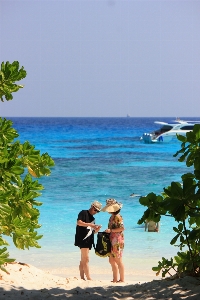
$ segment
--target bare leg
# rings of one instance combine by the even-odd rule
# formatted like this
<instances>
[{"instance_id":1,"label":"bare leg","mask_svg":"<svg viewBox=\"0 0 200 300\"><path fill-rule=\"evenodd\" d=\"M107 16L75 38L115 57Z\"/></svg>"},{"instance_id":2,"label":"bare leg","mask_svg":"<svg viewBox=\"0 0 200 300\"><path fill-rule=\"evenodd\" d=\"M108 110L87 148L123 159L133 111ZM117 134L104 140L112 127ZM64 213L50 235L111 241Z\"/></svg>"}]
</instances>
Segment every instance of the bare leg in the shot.
<instances>
[{"instance_id":1,"label":"bare leg","mask_svg":"<svg viewBox=\"0 0 200 300\"><path fill-rule=\"evenodd\" d=\"M81 277L83 280L84 278L84 273L85 275L87 279L87 280L91 280L90 274L89 271L89 248L81 248L81 254L80 271L80 275L83 276L83 278Z\"/></svg>"},{"instance_id":2,"label":"bare leg","mask_svg":"<svg viewBox=\"0 0 200 300\"><path fill-rule=\"evenodd\" d=\"M81 260L80 262L79 267L80 274L80 278L84 280L85 280L84 276L84 272Z\"/></svg>"},{"instance_id":3,"label":"bare leg","mask_svg":"<svg viewBox=\"0 0 200 300\"><path fill-rule=\"evenodd\" d=\"M118 273L118 269L117 265L115 261L115 258L111 256L109 258L109 263L111 264L113 275L113 282L117 282Z\"/></svg>"},{"instance_id":4,"label":"bare leg","mask_svg":"<svg viewBox=\"0 0 200 300\"><path fill-rule=\"evenodd\" d=\"M120 280L119 279L120 282L124 282L124 265L122 261L122 257L120 258L115 258L115 260L119 270Z\"/></svg>"}]
</instances>

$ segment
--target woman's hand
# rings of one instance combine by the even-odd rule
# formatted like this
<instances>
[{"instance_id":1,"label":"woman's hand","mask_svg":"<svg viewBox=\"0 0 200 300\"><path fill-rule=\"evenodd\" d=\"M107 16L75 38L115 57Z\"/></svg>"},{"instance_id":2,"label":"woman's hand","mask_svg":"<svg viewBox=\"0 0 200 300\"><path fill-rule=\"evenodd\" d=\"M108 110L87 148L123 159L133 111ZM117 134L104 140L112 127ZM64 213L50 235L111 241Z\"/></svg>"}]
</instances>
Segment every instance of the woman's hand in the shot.
<instances>
[{"instance_id":1,"label":"woman's hand","mask_svg":"<svg viewBox=\"0 0 200 300\"><path fill-rule=\"evenodd\" d=\"M110 233L112 231L110 229L106 229L105 231L106 233Z\"/></svg>"}]
</instances>

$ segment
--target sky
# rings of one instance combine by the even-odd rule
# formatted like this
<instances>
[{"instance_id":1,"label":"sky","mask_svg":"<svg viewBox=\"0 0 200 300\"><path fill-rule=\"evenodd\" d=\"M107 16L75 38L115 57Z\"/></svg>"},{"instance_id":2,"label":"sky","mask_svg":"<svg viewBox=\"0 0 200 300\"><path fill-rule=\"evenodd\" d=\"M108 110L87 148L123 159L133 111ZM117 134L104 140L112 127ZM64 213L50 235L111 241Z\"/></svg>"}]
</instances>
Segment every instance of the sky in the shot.
<instances>
[{"instance_id":1,"label":"sky","mask_svg":"<svg viewBox=\"0 0 200 300\"><path fill-rule=\"evenodd\" d=\"M0 62L12 62L16 60L26 69L27 77L18 83L24 84L24 88L13 94L14 99L8 102L0 103L0 116L8 117L125 117L129 115L133 117L200 117L200 0L53 0L0 0Z\"/></svg>"}]
</instances>

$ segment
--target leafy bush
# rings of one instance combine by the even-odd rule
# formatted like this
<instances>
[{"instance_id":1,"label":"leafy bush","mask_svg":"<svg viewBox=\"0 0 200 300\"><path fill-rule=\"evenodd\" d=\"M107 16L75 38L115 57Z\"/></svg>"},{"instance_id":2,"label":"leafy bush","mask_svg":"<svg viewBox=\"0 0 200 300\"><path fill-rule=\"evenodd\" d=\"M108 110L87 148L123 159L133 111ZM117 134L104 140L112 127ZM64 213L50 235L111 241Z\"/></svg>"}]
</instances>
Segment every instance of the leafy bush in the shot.
<instances>
[{"instance_id":1,"label":"leafy bush","mask_svg":"<svg viewBox=\"0 0 200 300\"><path fill-rule=\"evenodd\" d=\"M19 135L16 130L12 127L12 121L0 118L0 248L0 268L4 271L3 263L14 261L14 259L9 258L9 254L7 250L8 243L2 236L10 236L17 248L23 249L31 247L40 247L38 241L42 236L37 233L36 229L42 227L38 222L40 213L37 207L43 204L34 199L41 195L42 186L35 177L47 176L50 175L50 167L55 166L52 158L46 153L43 154L27 141L22 144L17 139ZM26 72L23 67L19 69L19 62L8 63L1 63L0 80L0 96L2 101L13 99L12 94L24 86L18 85L14 82L20 80L26 76Z\"/></svg>"},{"instance_id":2,"label":"leafy bush","mask_svg":"<svg viewBox=\"0 0 200 300\"><path fill-rule=\"evenodd\" d=\"M139 201L143 205L148 207L139 221L138 224L142 224L147 218L158 222L162 215L174 218L177 223L177 227L172 227L176 235L174 237L171 241L171 245L177 246L180 250L175 257L169 260L163 257L161 261L158 262L158 266L151 268L156 271L157 276L161 271L164 278L166 274L174 273L179 277L185 275L200 276L200 124L195 124L192 132L188 132L185 137L178 135L177 137L181 142L181 149L174 154L175 157L179 156L179 162L186 162L186 167L192 167L193 171L182 175L182 182L171 182L170 186L166 187L161 195L157 195L153 193L148 194L146 197L141 197Z\"/></svg>"},{"instance_id":3,"label":"leafy bush","mask_svg":"<svg viewBox=\"0 0 200 300\"><path fill-rule=\"evenodd\" d=\"M4 63L4 62L1 63L0 78L0 97L2 102L4 102L4 96L7 101L8 101L13 99L12 92L16 92L21 88L23 88L23 85L19 85L14 82L17 81L18 81L26 77L26 72L23 67L19 69L19 63L18 61L14 61L11 65L9 62Z\"/></svg>"}]
</instances>

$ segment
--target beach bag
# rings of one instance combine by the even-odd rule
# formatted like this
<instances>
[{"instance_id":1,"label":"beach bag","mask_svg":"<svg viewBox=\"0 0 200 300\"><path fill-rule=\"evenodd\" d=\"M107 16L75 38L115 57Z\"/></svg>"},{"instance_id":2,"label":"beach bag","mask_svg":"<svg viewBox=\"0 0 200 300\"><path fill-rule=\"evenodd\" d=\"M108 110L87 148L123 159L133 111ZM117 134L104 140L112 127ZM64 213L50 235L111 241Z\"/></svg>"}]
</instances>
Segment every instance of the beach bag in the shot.
<instances>
[{"instance_id":1,"label":"beach bag","mask_svg":"<svg viewBox=\"0 0 200 300\"><path fill-rule=\"evenodd\" d=\"M110 255L111 251L111 245L110 238L110 234L105 232L98 232L97 237L97 243L95 249L95 254L101 257L106 257Z\"/></svg>"}]
</instances>

